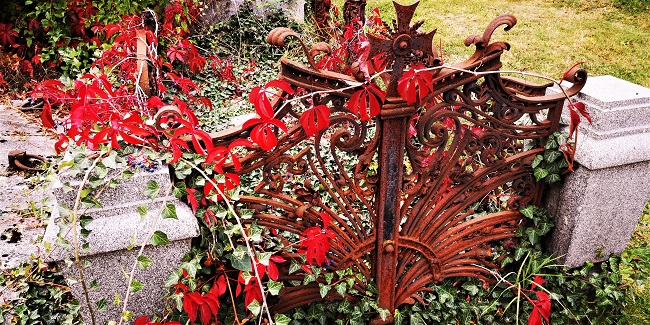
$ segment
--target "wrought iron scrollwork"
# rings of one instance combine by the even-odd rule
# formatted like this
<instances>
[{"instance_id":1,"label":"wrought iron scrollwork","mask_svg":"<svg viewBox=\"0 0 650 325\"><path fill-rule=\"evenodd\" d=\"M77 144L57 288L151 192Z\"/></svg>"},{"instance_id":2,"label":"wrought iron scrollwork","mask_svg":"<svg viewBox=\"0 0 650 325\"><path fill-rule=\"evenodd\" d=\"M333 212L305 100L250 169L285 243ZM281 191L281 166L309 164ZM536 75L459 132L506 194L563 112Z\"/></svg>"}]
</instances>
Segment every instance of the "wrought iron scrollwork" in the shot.
<instances>
[{"instance_id":1,"label":"wrought iron scrollwork","mask_svg":"<svg viewBox=\"0 0 650 325\"><path fill-rule=\"evenodd\" d=\"M302 42L312 68L285 59L281 61L280 79L308 92L323 92L311 97L312 104L331 106L330 127L308 138L297 121L301 113L283 98L274 102L277 117L295 126L280 138L277 147L269 152L252 149L242 160L244 174L261 168L263 177L254 195L242 196L239 202L257 211L249 221L297 236L308 227L319 224L319 211L325 211L333 217L331 228L338 238L332 242L327 267L331 270L353 269L368 278L375 278L379 289L379 306L390 310L421 300L419 293L445 278L464 276L491 282L490 270L499 268L492 255L496 246L511 248L515 232L523 221L518 209L532 203L539 203L542 184L535 181L530 164L541 149L527 150L525 145L532 140L542 144L558 127L564 97L560 95L545 96L546 85L537 85L515 78L501 77L497 72L501 66L500 55L510 47L507 43L490 41L493 32L502 25L508 30L517 23L513 15L501 15L489 24L482 36L469 36L464 44L476 46L476 52L467 60L455 66L435 69L433 90L418 106L408 105L397 97L396 84L405 69L417 61L432 67L440 66L433 40L434 32L420 32L421 22L409 24L418 3L408 6L395 4L398 20L395 28L383 37L369 37L371 56L384 54L392 69L387 87L387 100L378 117L371 121L361 121L348 110L347 101L358 88L348 86L358 84L354 77L314 69L313 55ZM286 287L272 306L279 313L315 301L344 299L334 292L322 299L317 283ZM575 94L585 85L586 73L575 68L566 78L575 85L566 91L569 96ZM285 37L298 35L286 29L273 31L268 41L282 46ZM247 135L247 130L235 130L214 135L216 143ZM300 280L302 275L285 272L281 280ZM354 286L364 291L366 283L357 279ZM488 205L490 198L497 198L495 208Z\"/></svg>"}]
</instances>

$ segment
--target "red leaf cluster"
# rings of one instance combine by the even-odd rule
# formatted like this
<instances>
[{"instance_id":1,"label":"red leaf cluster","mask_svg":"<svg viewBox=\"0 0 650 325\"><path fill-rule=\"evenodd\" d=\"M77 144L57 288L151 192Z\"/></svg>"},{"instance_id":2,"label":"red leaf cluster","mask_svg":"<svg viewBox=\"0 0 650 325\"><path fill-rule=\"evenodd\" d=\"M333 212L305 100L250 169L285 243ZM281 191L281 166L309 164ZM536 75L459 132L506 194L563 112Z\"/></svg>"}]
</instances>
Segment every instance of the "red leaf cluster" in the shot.
<instances>
[{"instance_id":1,"label":"red leaf cluster","mask_svg":"<svg viewBox=\"0 0 650 325\"><path fill-rule=\"evenodd\" d=\"M303 128L308 136L312 136L324 129L328 127L330 123L330 110L328 106L324 105L317 105L310 108L303 112L300 118L300 122Z\"/></svg>"},{"instance_id":2,"label":"red leaf cluster","mask_svg":"<svg viewBox=\"0 0 650 325\"><path fill-rule=\"evenodd\" d=\"M433 74L429 71L419 69L424 69L424 66L418 65L413 65L410 70L406 71L398 81L398 92L403 99L410 105L415 103L424 99L429 92L433 91Z\"/></svg>"},{"instance_id":3,"label":"red leaf cluster","mask_svg":"<svg viewBox=\"0 0 650 325\"><path fill-rule=\"evenodd\" d=\"M11 46L17 45L16 42L15 38L18 37L18 33L14 30L12 28L12 24L0 24L0 43L3 47L8 45Z\"/></svg>"},{"instance_id":4,"label":"red leaf cluster","mask_svg":"<svg viewBox=\"0 0 650 325\"><path fill-rule=\"evenodd\" d=\"M385 92L373 84L368 85L362 85L362 89L359 90L352 95L348 102L348 106L349 110L363 121L373 118L379 114L382 105L385 100Z\"/></svg>"},{"instance_id":5,"label":"red leaf cluster","mask_svg":"<svg viewBox=\"0 0 650 325\"><path fill-rule=\"evenodd\" d=\"M223 295L226 292L227 288L226 278L222 275L218 279L214 281L212 288L207 293L202 293L195 291L187 291L183 292L183 309L188 315L190 323L195 323L200 311L200 317L201 323L205 325L210 323L210 321L213 317L216 319L220 305L219 300L219 296Z\"/></svg>"},{"instance_id":6,"label":"red leaf cluster","mask_svg":"<svg viewBox=\"0 0 650 325\"><path fill-rule=\"evenodd\" d=\"M593 123L590 114L587 112L585 104L581 102L572 102L567 105L570 112L569 135L571 139L577 127L581 121L580 115L586 118L589 123Z\"/></svg>"},{"instance_id":7,"label":"red leaf cluster","mask_svg":"<svg viewBox=\"0 0 650 325\"><path fill-rule=\"evenodd\" d=\"M294 91L286 81L280 80L272 80L263 87L256 87L249 93L249 100L254 106L259 118L253 118L244 123L243 129L253 128L250 133L250 137L254 143L258 144L260 148L267 151L273 149L277 144L277 137L274 126L288 133L286 125L280 120L275 118L272 104L268 96L281 96L284 94L292 95ZM273 91L272 88L280 89L280 92Z\"/></svg>"},{"instance_id":8,"label":"red leaf cluster","mask_svg":"<svg viewBox=\"0 0 650 325\"><path fill-rule=\"evenodd\" d=\"M533 306L533 310L530 315L528 321L528 325L539 325L550 324L549 320L551 311L551 301L549 296L546 292L540 291L534 291L534 292L538 298L537 300L529 300ZM539 285L543 285L545 282L545 280L539 276L536 276L533 281L531 286L531 290L533 290Z\"/></svg>"},{"instance_id":9,"label":"red leaf cluster","mask_svg":"<svg viewBox=\"0 0 650 325\"><path fill-rule=\"evenodd\" d=\"M329 229L328 226L331 221L331 216L325 212L321 212L320 216L323 223L323 227L313 226L306 229L301 235L301 239L299 252L306 255L306 263L311 265L320 266L326 262L327 254L331 247L330 239L334 239L336 236L333 230Z\"/></svg>"}]
</instances>

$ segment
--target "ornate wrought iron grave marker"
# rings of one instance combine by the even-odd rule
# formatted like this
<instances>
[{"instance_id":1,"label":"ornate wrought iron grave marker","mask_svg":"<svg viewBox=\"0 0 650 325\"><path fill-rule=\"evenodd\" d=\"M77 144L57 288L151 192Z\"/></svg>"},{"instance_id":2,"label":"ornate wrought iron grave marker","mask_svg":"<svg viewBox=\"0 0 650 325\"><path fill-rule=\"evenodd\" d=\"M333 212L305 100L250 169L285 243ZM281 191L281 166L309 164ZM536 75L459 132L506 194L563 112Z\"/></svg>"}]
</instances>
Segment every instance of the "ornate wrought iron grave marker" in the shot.
<instances>
[{"instance_id":1,"label":"ornate wrought iron grave marker","mask_svg":"<svg viewBox=\"0 0 650 325\"><path fill-rule=\"evenodd\" d=\"M487 281L491 279L490 270L500 268L491 256L496 245L507 246L523 219L518 208L539 203L542 187L532 176L531 161L541 152L548 136L557 130L565 95L544 96L547 85L537 85L495 73L501 66L500 56L510 46L503 42L490 43L491 34L502 24L508 30L517 23L513 15L501 15L489 24L482 36L469 36L464 45L477 47L469 60L444 68L432 41L435 31L428 33L420 31L421 22L410 25L417 3L406 6L395 3L398 23L383 37L370 36L370 56L385 55L390 71L385 79L387 97L376 118L364 122L350 112L347 100L363 86L350 87L360 82L349 75L316 70L312 53L305 50L312 68L285 59L281 61L280 77L294 87L317 93L312 99L314 104L328 104L331 108L330 127L309 138L298 123L300 108L310 103L288 103L286 98L274 101L277 116L294 125L271 152L253 150L243 159L243 174L262 168L263 179L254 196L242 196L239 202L257 211L250 221L296 236L308 227L321 224L320 213L325 212L334 219L328 226L336 235L326 264L331 271L351 269L369 279L376 279L379 306L391 311L403 304L413 304L430 285L451 277L474 277ZM398 96L397 85L404 72L416 62L433 68L433 90L416 104L408 104ZM334 291L321 299L318 283L285 287L272 307L279 312L320 300L344 299ZM586 82L586 72L575 68L565 78L575 84L565 93L572 97ZM283 46L286 36L299 36L284 27L271 32L268 42ZM249 135L247 130L214 134L216 144ZM303 274L290 274L286 268L282 280L302 280ZM361 291L366 290L367 282L357 279L353 286ZM538 149L525 150L527 143L538 143Z\"/></svg>"}]
</instances>

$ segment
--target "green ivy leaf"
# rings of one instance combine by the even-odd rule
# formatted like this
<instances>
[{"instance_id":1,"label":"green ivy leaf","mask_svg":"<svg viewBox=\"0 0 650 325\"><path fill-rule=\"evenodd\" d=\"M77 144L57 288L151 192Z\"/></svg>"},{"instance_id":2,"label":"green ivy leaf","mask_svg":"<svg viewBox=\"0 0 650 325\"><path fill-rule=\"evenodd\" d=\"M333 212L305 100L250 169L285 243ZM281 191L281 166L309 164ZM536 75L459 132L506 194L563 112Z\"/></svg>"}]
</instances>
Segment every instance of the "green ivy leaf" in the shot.
<instances>
[{"instance_id":1,"label":"green ivy leaf","mask_svg":"<svg viewBox=\"0 0 650 325\"><path fill-rule=\"evenodd\" d=\"M252 271L252 264L250 258L245 253L244 256L238 257L234 254L229 254L228 257L231 262L232 266L236 269L244 271Z\"/></svg>"},{"instance_id":2,"label":"green ivy leaf","mask_svg":"<svg viewBox=\"0 0 650 325\"><path fill-rule=\"evenodd\" d=\"M200 267L200 265L193 260L191 261L190 261L182 263L180 267L183 269L185 269L190 277L195 278L197 272Z\"/></svg>"},{"instance_id":3,"label":"green ivy leaf","mask_svg":"<svg viewBox=\"0 0 650 325\"><path fill-rule=\"evenodd\" d=\"M557 159L563 156L563 155L561 152L553 150L554 151L546 151L544 154L544 158L548 163L552 163L553 162Z\"/></svg>"},{"instance_id":4,"label":"green ivy leaf","mask_svg":"<svg viewBox=\"0 0 650 325\"><path fill-rule=\"evenodd\" d=\"M390 314L390 311L388 309L378 308L377 310L382 321L385 321Z\"/></svg>"},{"instance_id":5,"label":"green ivy leaf","mask_svg":"<svg viewBox=\"0 0 650 325\"><path fill-rule=\"evenodd\" d=\"M152 200L157 197L160 190L158 185L156 181L150 180L147 184L147 185L144 191L145 196Z\"/></svg>"},{"instance_id":6,"label":"green ivy leaf","mask_svg":"<svg viewBox=\"0 0 650 325\"><path fill-rule=\"evenodd\" d=\"M182 275L182 271L178 269L176 270L174 270L166 279L164 283L164 286L167 288L171 287L176 284L180 281Z\"/></svg>"},{"instance_id":7,"label":"green ivy leaf","mask_svg":"<svg viewBox=\"0 0 650 325\"><path fill-rule=\"evenodd\" d=\"M341 282L335 285L335 289L340 296L344 297L347 291L347 285L345 282Z\"/></svg>"},{"instance_id":8,"label":"green ivy leaf","mask_svg":"<svg viewBox=\"0 0 650 325\"><path fill-rule=\"evenodd\" d=\"M107 167L112 169L116 169L117 167L116 156L117 158L117 151L113 151L115 150L111 151L109 155L102 159L102 164Z\"/></svg>"},{"instance_id":9,"label":"green ivy leaf","mask_svg":"<svg viewBox=\"0 0 650 325\"><path fill-rule=\"evenodd\" d=\"M170 244L170 242L167 236L164 232L160 231L155 231L153 235L152 236L151 241L153 246L164 245Z\"/></svg>"},{"instance_id":10,"label":"green ivy leaf","mask_svg":"<svg viewBox=\"0 0 650 325\"><path fill-rule=\"evenodd\" d=\"M422 318L419 313L412 313L410 316L410 324L413 325L427 325L425 321Z\"/></svg>"},{"instance_id":11,"label":"green ivy leaf","mask_svg":"<svg viewBox=\"0 0 650 325\"><path fill-rule=\"evenodd\" d=\"M267 288L270 294L273 295L278 295L283 286L282 282L276 282L272 280L269 280L267 284Z\"/></svg>"},{"instance_id":12,"label":"green ivy leaf","mask_svg":"<svg viewBox=\"0 0 650 325\"><path fill-rule=\"evenodd\" d=\"M320 287L319 293L320 291L321 298L324 298L328 293L331 289L331 286L323 283L319 283L319 289Z\"/></svg>"},{"instance_id":13,"label":"green ivy leaf","mask_svg":"<svg viewBox=\"0 0 650 325\"><path fill-rule=\"evenodd\" d=\"M84 228L91 222L94 220L93 218L87 215L83 215L79 218L81 227Z\"/></svg>"},{"instance_id":14,"label":"green ivy leaf","mask_svg":"<svg viewBox=\"0 0 650 325\"><path fill-rule=\"evenodd\" d=\"M131 292L135 293L141 291L144 287L144 285L136 279L135 278L131 280L130 288Z\"/></svg>"},{"instance_id":15,"label":"green ivy leaf","mask_svg":"<svg viewBox=\"0 0 650 325\"><path fill-rule=\"evenodd\" d=\"M536 155L532 163L531 162L531 167L534 168L538 167L538 166L544 159L545 158L541 155Z\"/></svg>"},{"instance_id":16,"label":"green ivy leaf","mask_svg":"<svg viewBox=\"0 0 650 325\"><path fill-rule=\"evenodd\" d=\"M558 143L552 137L551 136L545 146L545 149L555 149L559 147Z\"/></svg>"},{"instance_id":17,"label":"green ivy leaf","mask_svg":"<svg viewBox=\"0 0 650 325\"><path fill-rule=\"evenodd\" d=\"M470 294L471 296L475 296L479 291L479 290L478 286L474 284L469 282L465 282L462 286L463 289L467 290Z\"/></svg>"},{"instance_id":18,"label":"green ivy leaf","mask_svg":"<svg viewBox=\"0 0 650 325\"><path fill-rule=\"evenodd\" d=\"M299 264L294 260L292 260L290 265L289 268L289 274L295 273L297 271L301 269L301 265Z\"/></svg>"},{"instance_id":19,"label":"green ivy leaf","mask_svg":"<svg viewBox=\"0 0 650 325\"><path fill-rule=\"evenodd\" d=\"M176 182L174 185L172 193L176 198L180 198L184 197L188 195L186 184L183 182Z\"/></svg>"},{"instance_id":20,"label":"green ivy leaf","mask_svg":"<svg viewBox=\"0 0 650 325\"><path fill-rule=\"evenodd\" d=\"M561 181L561 178L559 174L554 174L556 173L552 174L551 174L546 177L546 183L551 184L553 184Z\"/></svg>"},{"instance_id":21,"label":"green ivy leaf","mask_svg":"<svg viewBox=\"0 0 650 325\"><path fill-rule=\"evenodd\" d=\"M137 260L139 268L143 270L147 268L153 263L152 260L147 257L143 255L139 255L141 256L138 256Z\"/></svg>"},{"instance_id":22,"label":"green ivy leaf","mask_svg":"<svg viewBox=\"0 0 650 325\"><path fill-rule=\"evenodd\" d=\"M519 210L524 216L530 219L533 219L535 210L535 207L531 205Z\"/></svg>"},{"instance_id":23,"label":"green ivy leaf","mask_svg":"<svg viewBox=\"0 0 650 325\"><path fill-rule=\"evenodd\" d=\"M121 301L121 297L120 297L119 293L116 293L113 301L113 304L117 306L120 305Z\"/></svg>"},{"instance_id":24,"label":"green ivy leaf","mask_svg":"<svg viewBox=\"0 0 650 325\"><path fill-rule=\"evenodd\" d=\"M528 236L530 243L534 245L538 243L539 237L539 236L535 229L533 228L529 228L525 231Z\"/></svg>"},{"instance_id":25,"label":"green ivy leaf","mask_svg":"<svg viewBox=\"0 0 650 325\"><path fill-rule=\"evenodd\" d=\"M259 315L259 314L261 311L261 307L260 303L256 300L253 300L247 307L248 310L255 316Z\"/></svg>"},{"instance_id":26,"label":"green ivy leaf","mask_svg":"<svg viewBox=\"0 0 650 325\"><path fill-rule=\"evenodd\" d=\"M328 273L324 274L324 277L328 285L330 285L332 280L334 276L334 273Z\"/></svg>"},{"instance_id":27,"label":"green ivy leaf","mask_svg":"<svg viewBox=\"0 0 650 325\"><path fill-rule=\"evenodd\" d=\"M103 298L96 302L97 310L97 311L102 312L103 312L107 311L107 302L105 298Z\"/></svg>"},{"instance_id":28,"label":"green ivy leaf","mask_svg":"<svg viewBox=\"0 0 650 325\"><path fill-rule=\"evenodd\" d=\"M277 314L274 316L274 320L275 324L280 325L287 325L291 322L291 318L288 317L288 316L281 314Z\"/></svg>"},{"instance_id":29,"label":"green ivy leaf","mask_svg":"<svg viewBox=\"0 0 650 325\"><path fill-rule=\"evenodd\" d=\"M141 220L142 220L147 216L148 212L147 206L145 205L141 205L137 207L137 210L140 216L141 216Z\"/></svg>"},{"instance_id":30,"label":"green ivy leaf","mask_svg":"<svg viewBox=\"0 0 650 325\"><path fill-rule=\"evenodd\" d=\"M535 168L534 171L534 175L537 181L541 180L542 179L548 175L548 171L542 168Z\"/></svg>"},{"instance_id":31,"label":"green ivy leaf","mask_svg":"<svg viewBox=\"0 0 650 325\"><path fill-rule=\"evenodd\" d=\"M175 205L171 204L166 204L162 211L162 215L163 219L177 219L176 209Z\"/></svg>"}]
</instances>

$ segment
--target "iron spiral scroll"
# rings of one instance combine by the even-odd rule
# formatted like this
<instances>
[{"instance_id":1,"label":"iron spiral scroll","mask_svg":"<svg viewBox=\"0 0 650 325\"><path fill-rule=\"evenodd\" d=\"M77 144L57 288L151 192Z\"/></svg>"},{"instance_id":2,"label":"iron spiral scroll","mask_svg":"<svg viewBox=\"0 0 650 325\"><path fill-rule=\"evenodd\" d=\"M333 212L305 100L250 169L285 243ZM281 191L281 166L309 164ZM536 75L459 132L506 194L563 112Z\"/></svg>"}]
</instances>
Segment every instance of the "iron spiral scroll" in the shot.
<instances>
[{"instance_id":1,"label":"iron spiral scroll","mask_svg":"<svg viewBox=\"0 0 650 325\"><path fill-rule=\"evenodd\" d=\"M374 278L379 289L378 305L392 312L395 308L421 300L419 293L429 290L430 285L451 277L472 277L491 281L490 270L500 269L492 255L495 246L510 242L522 221L519 208L540 202L543 184L535 181L531 167L532 159L544 149L527 149L525 144L532 142L543 144L558 128L565 95L544 95L548 86L482 72L498 71L501 66L500 55L510 47L506 42L489 42L493 32L503 25L507 31L517 23L513 15L501 15L490 23L483 34L468 37L464 45L477 47L475 53L463 63L434 70L433 92L421 100L421 106L408 105L397 94L397 81L411 64L420 62L431 68L442 63L432 42L435 32L425 33L418 28L422 23L410 23L418 3L406 6L394 3L398 18L394 30L384 37L369 36L371 56L380 54L390 58L392 71L387 78L387 97L378 117L370 121L362 121L350 112L346 102L357 89L348 86L359 82L354 77L315 69L313 56L328 45L319 43L309 52L303 42L311 67L285 59L281 61L280 78L296 88L319 93L312 98L315 104L326 104L331 107L330 126L312 137L307 136L298 122L303 104L284 105L287 98L275 100L276 116L295 126L279 139L277 147L270 152L252 149L242 160L240 175L261 170L262 178L253 195L239 197L239 203L257 211L248 221L275 228L281 233L297 235L310 226L322 224L318 214L323 210L334 218L329 227L336 233L326 266L331 271L351 269L368 279ZM314 302L345 299L333 290L322 299L317 282L306 285L286 285L272 307L276 313ZM574 84L565 93L571 97L584 86L587 77L585 71L574 68L564 78ZM215 144L247 136L249 130L239 129L213 134ZM271 32L268 39L271 44L284 45L284 38L299 36L284 27ZM279 277L286 283L303 280L304 273L291 273L285 268ZM498 212L486 208L487 197L504 197ZM353 287L365 291L367 283L357 278ZM376 323L391 323L390 318Z\"/></svg>"}]
</instances>

